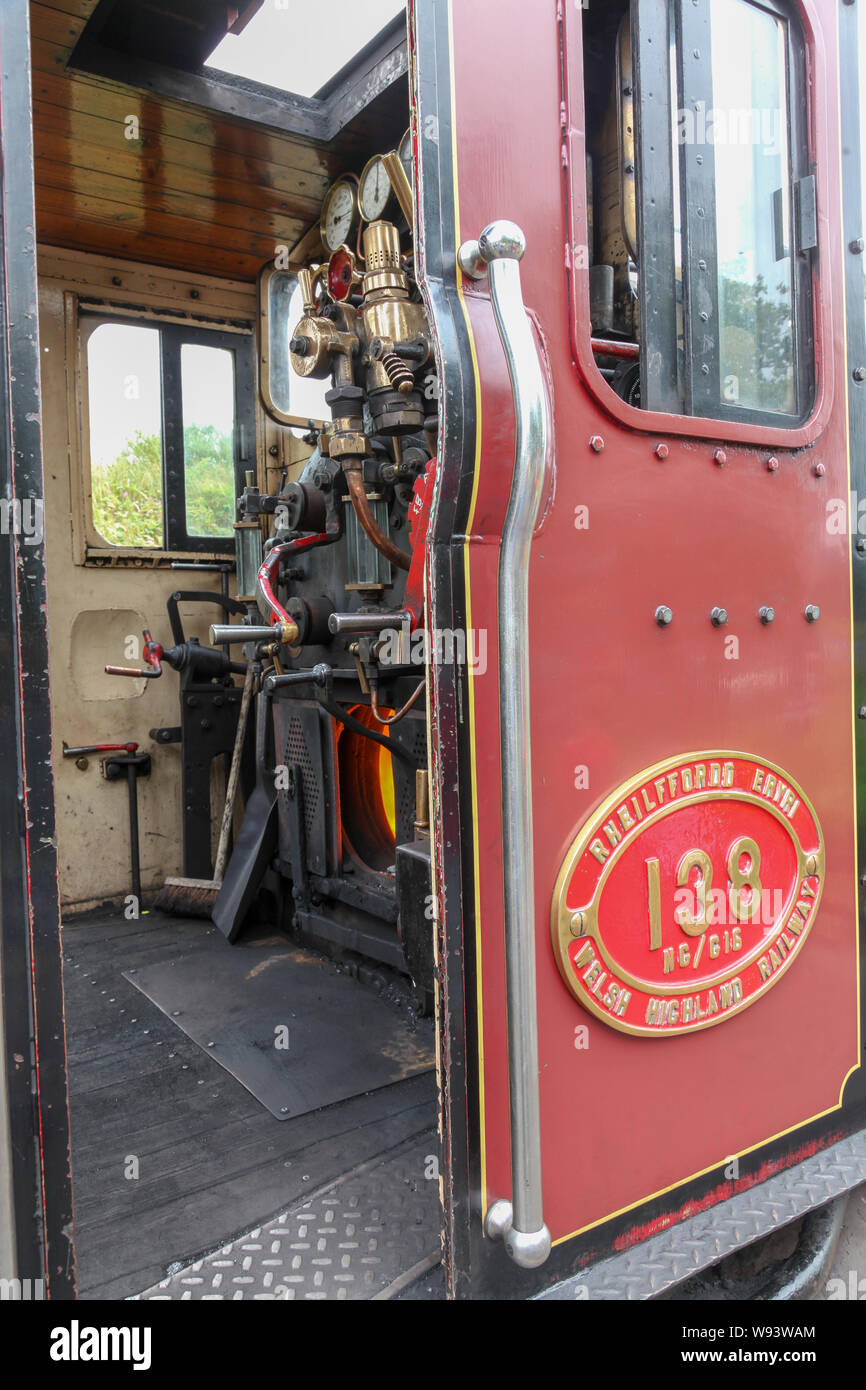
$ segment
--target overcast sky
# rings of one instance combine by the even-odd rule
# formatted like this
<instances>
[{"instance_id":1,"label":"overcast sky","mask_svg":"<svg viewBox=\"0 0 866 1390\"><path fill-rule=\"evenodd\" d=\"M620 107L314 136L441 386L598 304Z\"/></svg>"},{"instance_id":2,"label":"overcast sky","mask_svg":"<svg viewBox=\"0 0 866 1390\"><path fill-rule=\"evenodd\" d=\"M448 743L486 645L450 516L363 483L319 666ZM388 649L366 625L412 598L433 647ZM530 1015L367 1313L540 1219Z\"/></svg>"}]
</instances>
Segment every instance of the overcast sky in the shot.
<instances>
[{"instance_id":1,"label":"overcast sky","mask_svg":"<svg viewBox=\"0 0 866 1390\"><path fill-rule=\"evenodd\" d=\"M406 6L402 0L323 0L302 4L297 0L265 0L262 8L239 36L227 35L211 56L208 64L233 74L252 76L254 67L256 80L304 96L312 96Z\"/></svg>"}]
</instances>

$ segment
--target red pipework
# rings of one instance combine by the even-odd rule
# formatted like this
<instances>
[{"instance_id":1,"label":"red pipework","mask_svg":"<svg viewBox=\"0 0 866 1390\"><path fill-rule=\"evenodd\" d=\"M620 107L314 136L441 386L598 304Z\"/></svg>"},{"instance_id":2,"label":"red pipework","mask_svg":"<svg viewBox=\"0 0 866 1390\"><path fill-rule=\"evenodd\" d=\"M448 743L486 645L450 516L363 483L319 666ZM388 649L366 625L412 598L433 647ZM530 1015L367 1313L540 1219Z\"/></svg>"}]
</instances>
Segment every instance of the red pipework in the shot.
<instances>
[{"instance_id":1,"label":"red pipework","mask_svg":"<svg viewBox=\"0 0 866 1390\"><path fill-rule=\"evenodd\" d=\"M431 459L424 473L416 479L409 514L411 553L411 561L406 584L403 608L412 613L412 631L416 630L422 621L424 609L424 580L425 544L429 521L436 467L435 460Z\"/></svg>"},{"instance_id":2,"label":"red pipework","mask_svg":"<svg viewBox=\"0 0 866 1390\"><path fill-rule=\"evenodd\" d=\"M640 349L638 344L627 342L611 340L604 340L593 338L590 343L594 354L626 359L635 360L639 358Z\"/></svg>"},{"instance_id":3,"label":"red pipework","mask_svg":"<svg viewBox=\"0 0 866 1390\"><path fill-rule=\"evenodd\" d=\"M159 678L163 672L161 664L164 653L162 645L153 641L149 630L144 629L143 633L144 645L143 656L147 669L125 668L106 665L103 670L108 674L137 678Z\"/></svg>"},{"instance_id":4,"label":"red pipework","mask_svg":"<svg viewBox=\"0 0 866 1390\"><path fill-rule=\"evenodd\" d=\"M95 753L116 751L134 755L140 746L136 741L126 743L99 743L85 746L69 747L64 742L62 752L63 757L76 757Z\"/></svg>"},{"instance_id":5,"label":"red pipework","mask_svg":"<svg viewBox=\"0 0 866 1390\"><path fill-rule=\"evenodd\" d=\"M257 593L271 612L271 623L277 622L293 624L293 620L279 602L276 597L273 586L280 563L287 556L330 543L339 538L338 534L331 535L327 532L309 534L274 547L260 568L257 578Z\"/></svg>"}]
</instances>

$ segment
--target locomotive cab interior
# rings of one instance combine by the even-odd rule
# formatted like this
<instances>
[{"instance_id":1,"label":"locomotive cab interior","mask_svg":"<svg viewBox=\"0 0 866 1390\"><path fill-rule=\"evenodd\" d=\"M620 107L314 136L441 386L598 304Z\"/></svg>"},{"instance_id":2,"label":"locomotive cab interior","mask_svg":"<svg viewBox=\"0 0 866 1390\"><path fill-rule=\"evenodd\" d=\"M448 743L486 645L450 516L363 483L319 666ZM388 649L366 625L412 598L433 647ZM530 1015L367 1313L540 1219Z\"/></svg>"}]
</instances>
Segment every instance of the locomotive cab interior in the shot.
<instances>
[{"instance_id":1,"label":"locomotive cab interior","mask_svg":"<svg viewBox=\"0 0 866 1390\"><path fill-rule=\"evenodd\" d=\"M314 28L304 4L228 6L203 0L155 6L100 0L50 1L31 8L40 322L48 479L46 537L79 1294L120 1297L159 1283L168 1269L343 1174L419 1146L436 1165L432 911L422 555L437 445L437 382L431 336L414 271L413 166L405 8L398 3L324 6ZM439 1265L438 1184L423 1162L410 1181L423 1221L422 1268ZM388 1286L387 1261L335 1258L332 1279ZM265 62L274 44L288 55L282 65ZM295 1296L289 1271L279 1296Z\"/></svg>"},{"instance_id":2,"label":"locomotive cab interior","mask_svg":"<svg viewBox=\"0 0 866 1390\"><path fill-rule=\"evenodd\" d=\"M515 1049L484 1047L506 1033L512 986L498 955L504 853L499 820L484 821L486 788L502 792L500 702L486 638L502 612L496 578L510 484L513 373L494 296L447 241L470 235L450 200L470 164L419 119L421 82L401 0L29 0L44 509L21 514L24 550L44 539L62 956L79 1297L439 1298L475 1295L472 1280L500 1234L480 1219L479 1172L494 1186L515 1155L510 1067ZM599 611L579 614L585 651L676 639L690 619L653 573L645 614L619 605L615 549L598 538L617 510L650 555L650 468L676 448L690 466L700 450L749 467L750 431L780 455L819 397L816 183L804 96L812 79L791 5L716 0L713 58L684 58L682 4L605 3L564 7L555 41L538 42L540 71L557 72L556 178L543 206L562 218L561 240L524 268L532 352L567 433L572 473L545 455L545 503L536 533L574 546L589 497L597 547L589 581L610 605L603 634ZM582 673L571 722L593 723L609 787L632 732L627 662ZM667 1217L688 1181L700 1211L709 1160L602 1211L618 1250L671 1223ZM731 672L706 645L728 621L722 592L697 624L690 673L714 718L727 718ZM459 519L443 547L466 626L435 632L431 532L449 479ZM538 605L523 653L536 689L566 690L554 589ZM567 770L568 794L596 806L573 727L553 749L555 717L535 750L549 759L542 801L558 812L552 762ZM695 162L692 122L751 110L783 116L751 143L719 139ZM467 43L449 77L438 5L424 5L437 103L465 94ZM675 538L665 584L695 560L683 520L696 463L672 511ZM591 1226L570 1225L552 1242L560 1274L576 1236L575 1270L593 1263ZM675 704L657 645L649 670L660 724ZM532 1263L474 1287L530 1296ZM772 592L748 619L766 645L781 628ZM822 636L820 595L810 594L798 639ZM436 704L440 668L456 668L454 705ZM561 889L566 934L582 935L584 915ZM378 1196L387 1189L398 1240L382 1235ZM457 288L428 273L427 236ZM575 1013L611 1043L603 1011ZM481 236L484 220L511 214L469 203ZM452 786L436 786L434 768L456 768ZM644 1202L644 1236L625 1230ZM646 728L636 766L653 764Z\"/></svg>"}]
</instances>

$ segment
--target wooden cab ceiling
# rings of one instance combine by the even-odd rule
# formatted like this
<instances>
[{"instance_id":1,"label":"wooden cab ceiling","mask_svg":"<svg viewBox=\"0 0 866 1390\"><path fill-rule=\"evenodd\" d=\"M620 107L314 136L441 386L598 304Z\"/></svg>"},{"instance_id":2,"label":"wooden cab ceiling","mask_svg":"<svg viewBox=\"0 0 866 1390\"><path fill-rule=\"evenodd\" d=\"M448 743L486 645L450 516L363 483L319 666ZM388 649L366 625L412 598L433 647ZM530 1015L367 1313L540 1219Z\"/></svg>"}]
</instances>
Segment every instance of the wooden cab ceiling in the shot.
<instances>
[{"instance_id":1,"label":"wooden cab ceiling","mask_svg":"<svg viewBox=\"0 0 866 1390\"><path fill-rule=\"evenodd\" d=\"M226 30L259 7L239 0L230 6L215 0L134 0L137 13L148 11L163 37L146 58L129 43L130 29L122 24L124 0L34 0L30 3L37 238L42 243L241 280L252 280L279 246L293 247L317 221L325 190L339 173L360 170L366 158L380 149L393 148L409 121L404 26L397 21L314 98L303 98L181 66L194 60L189 41L172 49L167 17L177 22L177 33L198 23L203 53L210 46L215 13ZM315 23L315 0L295 0L301 24Z\"/></svg>"}]
</instances>

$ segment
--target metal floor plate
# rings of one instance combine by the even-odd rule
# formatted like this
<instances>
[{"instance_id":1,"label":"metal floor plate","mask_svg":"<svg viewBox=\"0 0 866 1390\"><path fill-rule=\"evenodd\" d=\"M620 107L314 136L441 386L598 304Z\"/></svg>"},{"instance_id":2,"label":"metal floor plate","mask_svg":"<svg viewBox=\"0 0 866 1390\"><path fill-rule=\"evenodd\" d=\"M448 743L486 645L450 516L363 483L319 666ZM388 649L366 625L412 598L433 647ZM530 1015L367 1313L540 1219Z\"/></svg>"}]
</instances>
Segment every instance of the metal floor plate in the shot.
<instances>
[{"instance_id":1,"label":"metal floor plate","mask_svg":"<svg viewBox=\"0 0 866 1390\"><path fill-rule=\"evenodd\" d=\"M419 1019L412 1028L406 1015L329 962L279 940L263 945L228 947L210 954L205 964L198 952L126 972L126 977L212 1058L232 1074L279 1120L288 1120L393 1083L434 1067L432 1024Z\"/></svg>"},{"instance_id":2,"label":"metal floor plate","mask_svg":"<svg viewBox=\"0 0 866 1390\"><path fill-rule=\"evenodd\" d=\"M441 1261L438 1168L438 1138L432 1130L393 1153L357 1168L308 1198L184 1268L172 1270L166 1279L133 1297L143 1300L326 1300L349 1301L395 1298Z\"/></svg>"},{"instance_id":3,"label":"metal floor plate","mask_svg":"<svg viewBox=\"0 0 866 1390\"><path fill-rule=\"evenodd\" d=\"M597 1264L537 1296L541 1299L565 1301L586 1300L623 1301L649 1299L671 1288L741 1248L839 1196L866 1181L866 1129L739 1194L723 1204L696 1215L630 1249Z\"/></svg>"}]
</instances>

